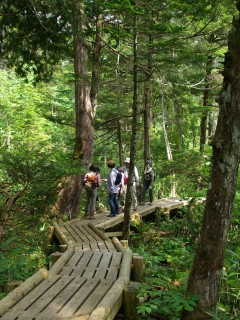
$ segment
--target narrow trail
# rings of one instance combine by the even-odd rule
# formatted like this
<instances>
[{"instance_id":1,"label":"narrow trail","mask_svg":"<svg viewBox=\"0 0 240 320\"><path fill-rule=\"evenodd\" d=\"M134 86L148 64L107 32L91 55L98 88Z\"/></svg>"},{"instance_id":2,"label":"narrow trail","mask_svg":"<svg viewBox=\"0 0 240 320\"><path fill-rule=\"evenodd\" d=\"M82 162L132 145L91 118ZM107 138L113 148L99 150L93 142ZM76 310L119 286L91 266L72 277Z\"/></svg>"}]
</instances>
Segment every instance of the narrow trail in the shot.
<instances>
[{"instance_id":1,"label":"narrow trail","mask_svg":"<svg viewBox=\"0 0 240 320\"><path fill-rule=\"evenodd\" d=\"M62 319L83 320L87 319L92 320L113 319L123 304L123 291L130 281L132 261L132 251L128 248L124 248L117 237L110 238L105 230L122 223L124 219L123 213L113 218L107 217L106 213L96 214L96 219L90 220L79 218L60 224L54 223L54 232L61 245L66 245L66 250L53 265L49 270L41 269L0 301L0 319L5 320L49 320ZM155 201L152 205L139 206L137 213L141 218L157 211L167 215L173 209L189 205L192 199L183 200L176 198L168 198Z\"/></svg>"}]
</instances>

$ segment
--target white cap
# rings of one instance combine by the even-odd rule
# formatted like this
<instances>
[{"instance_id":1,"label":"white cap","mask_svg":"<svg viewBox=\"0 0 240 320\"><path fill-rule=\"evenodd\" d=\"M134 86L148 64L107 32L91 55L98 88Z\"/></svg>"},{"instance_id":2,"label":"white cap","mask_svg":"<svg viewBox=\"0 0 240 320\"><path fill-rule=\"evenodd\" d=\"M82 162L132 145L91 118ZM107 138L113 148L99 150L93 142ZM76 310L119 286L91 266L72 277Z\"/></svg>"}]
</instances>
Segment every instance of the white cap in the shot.
<instances>
[{"instance_id":1,"label":"white cap","mask_svg":"<svg viewBox=\"0 0 240 320\"><path fill-rule=\"evenodd\" d=\"M125 163L130 163L130 158L126 158L124 162Z\"/></svg>"}]
</instances>

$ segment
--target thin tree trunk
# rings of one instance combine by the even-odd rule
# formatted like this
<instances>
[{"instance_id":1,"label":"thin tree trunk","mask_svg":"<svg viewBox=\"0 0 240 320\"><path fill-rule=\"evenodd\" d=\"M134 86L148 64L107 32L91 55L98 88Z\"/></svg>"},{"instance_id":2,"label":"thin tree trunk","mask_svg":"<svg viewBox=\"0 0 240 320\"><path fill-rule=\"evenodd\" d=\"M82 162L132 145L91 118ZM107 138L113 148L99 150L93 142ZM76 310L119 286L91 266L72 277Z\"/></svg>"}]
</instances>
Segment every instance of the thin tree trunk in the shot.
<instances>
[{"instance_id":1,"label":"thin tree trunk","mask_svg":"<svg viewBox=\"0 0 240 320\"><path fill-rule=\"evenodd\" d=\"M123 160L124 155L123 148L122 131L122 127L121 120L118 120L117 123L118 140L119 150L119 162L120 166L123 166L123 164L124 158ZM119 68L120 60L120 56L121 55L117 54L117 59L115 75L116 75L117 91L117 100L118 110L120 110L121 106L120 104L121 98L119 75Z\"/></svg>"},{"instance_id":2,"label":"thin tree trunk","mask_svg":"<svg viewBox=\"0 0 240 320\"><path fill-rule=\"evenodd\" d=\"M123 146L122 131L122 127L121 122L119 119L117 122L118 141L119 143L119 160L120 166L123 166L123 160L124 162L123 157L124 153L123 152Z\"/></svg>"},{"instance_id":3,"label":"thin tree trunk","mask_svg":"<svg viewBox=\"0 0 240 320\"><path fill-rule=\"evenodd\" d=\"M216 308L218 293L219 293L224 262L225 249L229 228L232 208L236 190L240 155L240 54L240 21L239 17L233 20L233 26L229 37L228 52L225 56L223 89L221 94L220 103L220 111L215 136L212 143L213 148L212 165L212 170L206 202L199 242L189 279L186 293L189 295L196 293L200 295L200 299L194 312L186 311L182 312L181 320L186 320L213 319L204 310L215 312Z\"/></svg>"},{"instance_id":4,"label":"thin tree trunk","mask_svg":"<svg viewBox=\"0 0 240 320\"><path fill-rule=\"evenodd\" d=\"M137 19L138 18L134 17L133 36L133 56L134 54L133 61L133 104L132 109L133 113L132 122L132 134L131 139L130 160L129 177L127 187L127 192L126 197L124 214L123 231L123 239L127 240L130 236L130 211L132 199L132 189L131 187L133 183L134 167L136 151L138 127L138 121L137 123L138 117L137 118L138 110L138 84L137 55Z\"/></svg>"},{"instance_id":5,"label":"thin tree trunk","mask_svg":"<svg viewBox=\"0 0 240 320\"><path fill-rule=\"evenodd\" d=\"M203 108L204 108L201 119L200 130L200 153L203 154L205 146L207 139L207 125L209 110L207 109L209 102L209 96L211 89L210 90L211 76L212 70L214 63L215 59L213 57L209 57L206 65L206 69L205 86L203 96Z\"/></svg>"},{"instance_id":6,"label":"thin tree trunk","mask_svg":"<svg viewBox=\"0 0 240 320\"><path fill-rule=\"evenodd\" d=\"M150 157L150 107L151 87L152 67L152 55L151 51L152 37L153 36L149 35L148 40L148 63L146 73L146 78L144 92L144 143L144 164L146 161L146 159Z\"/></svg>"},{"instance_id":7,"label":"thin tree trunk","mask_svg":"<svg viewBox=\"0 0 240 320\"><path fill-rule=\"evenodd\" d=\"M164 138L166 149L167 157L168 161L173 161L172 151L168 137L166 125L165 107L164 104L164 96L162 92L162 126ZM171 188L170 195L171 197L175 197L176 195L176 187L175 174L173 170L170 179L171 177Z\"/></svg>"}]
</instances>

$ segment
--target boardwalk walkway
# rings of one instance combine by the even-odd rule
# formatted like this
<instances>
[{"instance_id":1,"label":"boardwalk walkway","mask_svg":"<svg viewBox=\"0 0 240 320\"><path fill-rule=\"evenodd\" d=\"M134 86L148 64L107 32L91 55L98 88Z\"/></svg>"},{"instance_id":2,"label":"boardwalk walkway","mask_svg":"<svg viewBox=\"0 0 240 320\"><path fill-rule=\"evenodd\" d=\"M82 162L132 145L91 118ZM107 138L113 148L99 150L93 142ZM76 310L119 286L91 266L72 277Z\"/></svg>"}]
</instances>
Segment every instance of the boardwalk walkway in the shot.
<instances>
[{"instance_id":1,"label":"boardwalk walkway","mask_svg":"<svg viewBox=\"0 0 240 320\"><path fill-rule=\"evenodd\" d=\"M58 225L54 225L55 234L61 244L66 245L67 249L48 271L43 268L0 301L0 319L5 320L47 320L60 319L83 320L87 319L91 320L114 319L122 304L124 287L129 283L131 274L132 254L131 250L124 248L117 237L109 238L105 235L104 231L123 222L124 215L120 213L117 217L111 218L102 213L97 215L95 220L89 220L80 218ZM141 218L158 210L166 214L173 209L189 205L191 199L185 200L174 198L169 198L156 201L150 206L146 205L139 208L137 213Z\"/></svg>"}]
</instances>

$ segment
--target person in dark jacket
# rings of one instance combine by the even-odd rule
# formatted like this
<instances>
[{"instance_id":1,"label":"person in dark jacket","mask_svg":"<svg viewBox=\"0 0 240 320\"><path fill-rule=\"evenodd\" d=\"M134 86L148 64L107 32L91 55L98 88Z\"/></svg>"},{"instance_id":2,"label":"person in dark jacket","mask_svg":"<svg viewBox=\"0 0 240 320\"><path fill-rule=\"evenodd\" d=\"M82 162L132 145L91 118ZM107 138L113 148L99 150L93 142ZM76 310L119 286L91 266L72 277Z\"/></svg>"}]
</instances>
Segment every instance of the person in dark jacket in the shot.
<instances>
[{"instance_id":1,"label":"person in dark jacket","mask_svg":"<svg viewBox=\"0 0 240 320\"><path fill-rule=\"evenodd\" d=\"M142 181L143 181L143 187L141 201L141 205L144 205L145 203L147 190L149 193L149 204L151 205L153 201L153 190L154 178L155 176L154 171L152 167L152 163L148 158L145 164Z\"/></svg>"}]
</instances>

